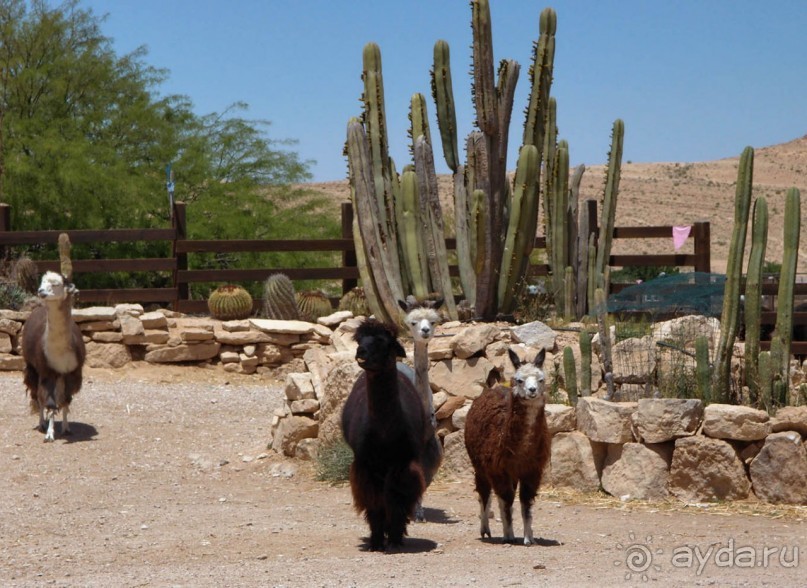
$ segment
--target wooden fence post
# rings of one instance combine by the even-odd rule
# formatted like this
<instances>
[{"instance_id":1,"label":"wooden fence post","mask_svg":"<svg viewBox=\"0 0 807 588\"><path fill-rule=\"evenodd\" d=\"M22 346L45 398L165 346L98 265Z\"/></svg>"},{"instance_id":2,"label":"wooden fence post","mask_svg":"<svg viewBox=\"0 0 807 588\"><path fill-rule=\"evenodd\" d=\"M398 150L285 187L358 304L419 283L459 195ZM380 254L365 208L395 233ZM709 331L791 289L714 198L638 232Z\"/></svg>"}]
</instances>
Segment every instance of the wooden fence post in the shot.
<instances>
[{"instance_id":1,"label":"wooden fence post","mask_svg":"<svg viewBox=\"0 0 807 588\"><path fill-rule=\"evenodd\" d=\"M707 220L694 223L694 253L697 259L694 269L697 272L709 273L711 271L710 262L710 224Z\"/></svg>"},{"instance_id":2,"label":"wooden fence post","mask_svg":"<svg viewBox=\"0 0 807 588\"><path fill-rule=\"evenodd\" d=\"M183 241L187 239L186 206L184 202L175 202L173 211L172 226L174 230L174 239L172 243L172 255L176 262L176 268L173 273L172 278L173 286L177 291L177 297L173 303L174 310L178 310L179 306L179 301L190 299L188 282L178 283L178 272L182 270L187 270L188 266L187 253L177 253L177 242L181 240Z\"/></svg>"},{"instance_id":3,"label":"wooden fence post","mask_svg":"<svg viewBox=\"0 0 807 588\"><path fill-rule=\"evenodd\" d=\"M351 202L343 202L341 205L341 237L345 239L349 239L353 240L353 208ZM355 250L347 250L342 252L342 267L357 267L357 258ZM358 285L358 280L354 279L343 279L342 291L343 295L350 291Z\"/></svg>"},{"instance_id":4,"label":"wooden fence post","mask_svg":"<svg viewBox=\"0 0 807 588\"><path fill-rule=\"evenodd\" d=\"M0 232L11 231L11 206L5 203L0 203ZM6 246L0 246L0 260L4 259L6 254Z\"/></svg>"}]
</instances>

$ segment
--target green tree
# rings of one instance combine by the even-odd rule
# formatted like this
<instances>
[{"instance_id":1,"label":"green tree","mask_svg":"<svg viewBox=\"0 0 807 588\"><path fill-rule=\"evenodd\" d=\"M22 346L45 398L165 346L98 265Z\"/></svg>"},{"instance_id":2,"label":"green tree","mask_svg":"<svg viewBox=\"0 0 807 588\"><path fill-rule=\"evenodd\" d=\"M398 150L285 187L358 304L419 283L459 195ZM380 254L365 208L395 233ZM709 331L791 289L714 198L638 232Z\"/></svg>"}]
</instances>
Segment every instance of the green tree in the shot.
<instances>
[{"instance_id":1,"label":"green tree","mask_svg":"<svg viewBox=\"0 0 807 588\"><path fill-rule=\"evenodd\" d=\"M115 54L110 40L101 33L103 19L71 0L55 6L44 0L0 0L0 201L12 205L12 224L18 230L168 226L171 217L165 190L165 165L173 164L176 199L186 201L191 238L289 238L313 225L332 236L338 235L338 222L324 213L323 203L289 186L309 179L308 165L287 149L291 142L272 139L267 134L269 123L241 117L247 106L239 102L219 113L197 116L190 98L176 95L160 96L159 88L169 73L146 64L144 47L122 57ZM134 252L130 243L123 254L113 245L98 251L74 250L79 257L155 256L164 253L145 243ZM298 213L289 215L281 222L273 216L285 207L303 207L320 216L316 220ZM232 266L247 262L230 258L198 262ZM96 276L96 280L118 281L121 276Z\"/></svg>"}]
</instances>

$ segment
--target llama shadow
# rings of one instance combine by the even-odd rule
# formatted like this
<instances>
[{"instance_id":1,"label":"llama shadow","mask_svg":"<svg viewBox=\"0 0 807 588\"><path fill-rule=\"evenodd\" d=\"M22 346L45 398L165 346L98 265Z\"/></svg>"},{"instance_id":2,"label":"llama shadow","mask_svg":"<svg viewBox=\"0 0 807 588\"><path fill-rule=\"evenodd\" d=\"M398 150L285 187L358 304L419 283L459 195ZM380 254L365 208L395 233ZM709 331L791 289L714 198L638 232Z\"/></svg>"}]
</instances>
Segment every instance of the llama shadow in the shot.
<instances>
[{"instance_id":1,"label":"llama shadow","mask_svg":"<svg viewBox=\"0 0 807 588\"><path fill-rule=\"evenodd\" d=\"M92 441L97 436L98 432L94 426L84 423L72 421L70 424L70 434L67 435L61 434L56 439L63 439L65 443L70 444L80 442Z\"/></svg>"},{"instance_id":2,"label":"llama shadow","mask_svg":"<svg viewBox=\"0 0 807 588\"><path fill-rule=\"evenodd\" d=\"M452 518L442 509L424 507L425 523L452 524L456 524L460 522L459 519ZM421 524L421 522L417 522L414 524Z\"/></svg>"},{"instance_id":3,"label":"llama shadow","mask_svg":"<svg viewBox=\"0 0 807 588\"><path fill-rule=\"evenodd\" d=\"M490 538L492 537L482 537L478 539L483 543L503 545L505 544L518 545L523 545L523 537L518 537L511 541L506 541L500 537ZM558 540L539 537L533 539L533 545L544 547L555 547L565 545Z\"/></svg>"},{"instance_id":4,"label":"llama shadow","mask_svg":"<svg viewBox=\"0 0 807 588\"><path fill-rule=\"evenodd\" d=\"M426 539L408 537L404 539L403 545L394 547L387 547L383 553L390 554L419 553L425 553L436 549L438 544L434 541ZM369 537L362 537L362 543L358 546L361 551L370 552L370 544Z\"/></svg>"}]
</instances>

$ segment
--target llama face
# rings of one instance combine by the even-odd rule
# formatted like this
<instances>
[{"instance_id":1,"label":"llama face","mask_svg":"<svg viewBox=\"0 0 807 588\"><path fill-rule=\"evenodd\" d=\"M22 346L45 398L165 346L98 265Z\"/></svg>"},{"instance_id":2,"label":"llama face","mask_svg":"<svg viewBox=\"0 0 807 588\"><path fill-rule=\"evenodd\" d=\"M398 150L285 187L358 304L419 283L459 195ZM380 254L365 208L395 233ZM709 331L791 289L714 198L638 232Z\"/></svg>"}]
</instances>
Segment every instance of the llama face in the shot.
<instances>
[{"instance_id":1,"label":"llama face","mask_svg":"<svg viewBox=\"0 0 807 588\"><path fill-rule=\"evenodd\" d=\"M405 357L405 351L390 328L374 320L366 320L357 330L353 339L357 342L356 360L360 367L368 371L380 371L394 366L398 357Z\"/></svg>"},{"instance_id":2,"label":"llama face","mask_svg":"<svg viewBox=\"0 0 807 588\"><path fill-rule=\"evenodd\" d=\"M423 341L427 341L433 336L435 327L440 321L440 315L435 310L426 308L420 308L414 310L407 314L406 320L408 325L415 340Z\"/></svg>"},{"instance_id":3,"label":"llama face","mask_svg":"<svg viewBox=\"0 0 807 588\"><path fill-rule=\"evenodd\" d=\"M48 271L43 276L37 293L39 297L48 300L62 300L76 291L75 287L71 284L66 282L63 276L54 272Z\"/></svg>"},{"instance_id":4,"label":"llama face","mask_svg":"<svg viewBox=\"0 0 807 588\"><path fill-rule=\"evenodd\" d=\"M545 386L545 375L542 369L545 356L545 350L541 350L532 363L522 363L518 357L512 350L507 350L511 360L516 370L511 383L512 394L516 397L543 405L546 401Z\"/></svg>"}]
</instances>

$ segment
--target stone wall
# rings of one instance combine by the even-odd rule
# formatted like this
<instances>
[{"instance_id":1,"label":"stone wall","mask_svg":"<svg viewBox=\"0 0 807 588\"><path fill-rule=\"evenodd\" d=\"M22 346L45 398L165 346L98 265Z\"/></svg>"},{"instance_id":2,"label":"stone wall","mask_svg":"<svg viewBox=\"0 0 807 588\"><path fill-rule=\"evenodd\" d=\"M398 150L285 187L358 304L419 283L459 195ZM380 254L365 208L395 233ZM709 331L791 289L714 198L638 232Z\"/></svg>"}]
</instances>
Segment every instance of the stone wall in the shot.
<instances>
[{"instance_id":1,"label":"stone wall","mask_svg":"<svg viewBox=\"0 0 807 588\"><path fill-rule=\"evenodd\" d=\"M699 400L641 399L636 402L611 402L604 399L598 359L594 356L592 395L580 399L576 408L558 403L546 405L547 423L553 436L551 461L546 479L550 485L605 492L626 499L656 500L676 497L687 502L756 498L773 503L807 504L807 406L781 408L774 417L748 407L713 404L705 407ZM167 311L146 312L138 305L76 309L73 314L86 339L90 367L120 368L132 362L206 364L225 371L271 377L288 371L285 383L286 405L272 416L270 445L279 453L302 458L313 458L318 446L338 438L341 407L360 369L354 360L355 344L351 338L359 321L349 313L336 313L315 323L258 319L222 322L209 318L188 317ZM440 437L445 447L444 469L458 473L471 472L464 444L464 421L471 404L487 385L513 375L506 351L511 346L524 359L531 359L542 348L547 350L547 384L565 398L562 350L571 345L579 365L576 333L556 332L540 322L519 326L507 324L463 324L454 322L441 325L429 346L430 374ZM19 337L28 313L0 310L0 370L23 370L24 363L19 353Z\"/></svg>"}]
</instances>

